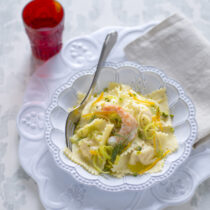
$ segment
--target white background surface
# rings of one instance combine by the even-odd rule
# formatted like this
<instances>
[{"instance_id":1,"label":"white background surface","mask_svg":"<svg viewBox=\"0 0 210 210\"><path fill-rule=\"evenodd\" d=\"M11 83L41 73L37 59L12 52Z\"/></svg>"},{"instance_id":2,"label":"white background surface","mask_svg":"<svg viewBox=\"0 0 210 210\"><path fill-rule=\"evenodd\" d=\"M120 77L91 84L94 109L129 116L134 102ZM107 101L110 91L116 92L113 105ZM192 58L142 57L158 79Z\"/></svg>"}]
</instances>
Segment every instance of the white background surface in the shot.
<instances>
[{"instance_id":1,"label":"white background surface","mask_svg":"<svg viewBox=\"0 0 210 210\"><path fill-rule=\"evenodd\" d=\"M36 185L31 178L27 176L19 166L18 155L18 137L16 127L16 115L22 103L24 91L31 74L34 70L36 65L31 55L30 46L21 21L21 11L23 7L28 1L24 0L1 0L0 3L0 210L42 210L43 208L39 200L37 189ZM194 0L178 0L174 1L162 0L99 0L89 0L85 1L81 0L60 0L65 9L65 29L63 38L64 42L73 37L94 31L104 26L118 25L123 26L137 26L151 21L160 20L176 12L181 12L191 20L207 39L210 39L210 5L207 0L198 1ZM210 179L199 186L192 200L185 204L179 207L174 207L166 208L173 210L177 209L190 210L200 209L205 210L209 209L210 203Z\"/></svg>"}]
</instances>

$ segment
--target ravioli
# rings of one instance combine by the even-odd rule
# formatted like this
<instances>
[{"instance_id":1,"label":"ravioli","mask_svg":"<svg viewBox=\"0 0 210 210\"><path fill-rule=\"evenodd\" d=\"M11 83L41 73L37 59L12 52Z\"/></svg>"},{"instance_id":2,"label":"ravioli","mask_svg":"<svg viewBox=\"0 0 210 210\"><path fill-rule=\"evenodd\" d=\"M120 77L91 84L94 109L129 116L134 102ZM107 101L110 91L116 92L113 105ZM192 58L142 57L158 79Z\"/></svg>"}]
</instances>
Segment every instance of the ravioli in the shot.
<instances>
[{"instance_id":1,"label":"ravioli","mask_svg":"<svg viewBox=\"0 0 210 210\"><path fill-rule=\"evenodd\" d=\"M157 90L145 96L135 91L127 85L115 83L110 83L108 87L101 93L92 95L86 104L81 114L81 117L75 128L74 134L69 140L72 144L72 151L65 147L64 153L70 160L80 165L90 173L95 175L104 174L108 174L119 178L128 175L132 175L136 176L146 173L154 173L162 170L166 156L175 151L178 147L178 143L174 134L174 130L172 126L172 116L170 113L165 87Z\"/></svg>"}]
</instances>

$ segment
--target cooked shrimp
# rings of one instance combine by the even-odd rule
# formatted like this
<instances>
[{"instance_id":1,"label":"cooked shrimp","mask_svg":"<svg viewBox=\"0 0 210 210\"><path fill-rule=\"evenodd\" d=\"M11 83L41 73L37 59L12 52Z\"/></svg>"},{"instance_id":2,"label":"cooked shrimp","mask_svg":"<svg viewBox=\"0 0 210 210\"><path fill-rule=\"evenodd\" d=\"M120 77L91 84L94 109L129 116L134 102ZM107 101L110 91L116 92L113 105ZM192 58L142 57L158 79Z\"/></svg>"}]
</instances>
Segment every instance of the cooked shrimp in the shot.
<instances>
[{"instance_id":1,"label":"cooked shrimp","mask_svg":"<svg viewBox=\"0 0 210 210\"><path fill-rule=\"evenodd\" d=\"M137 132L137 127L138 125L136 120L132 115L125 111L122 107L114 105L106 105L102 107L102 111L109 112L116 112L121 118L122 122L121 127L118 133L118 134L122 136L118 136L114 137L113 136L109 138L109 142L110 144L122 141L124 138L122 137L126 137L129 141L133 139L135 136Z\"/></svg>"}]
</instances>

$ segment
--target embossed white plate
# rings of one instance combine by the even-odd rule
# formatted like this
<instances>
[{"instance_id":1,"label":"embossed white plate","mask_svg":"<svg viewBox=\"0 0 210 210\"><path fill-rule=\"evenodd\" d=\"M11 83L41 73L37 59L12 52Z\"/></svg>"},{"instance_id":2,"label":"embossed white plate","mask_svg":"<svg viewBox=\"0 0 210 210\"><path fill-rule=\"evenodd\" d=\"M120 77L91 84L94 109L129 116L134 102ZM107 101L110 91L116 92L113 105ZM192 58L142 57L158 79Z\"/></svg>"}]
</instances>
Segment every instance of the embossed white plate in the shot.
<instances>
[{"instance_id":1,"label":"embossed white plate","mask_svg":"<svg viewBox=\"0 0 210 210\"><path fill-rule=\"evenodd\" d=\"M37 183L39 190L40 198L45 208L49 210L100 210L114 209L129 210L158 210L167 206L176 205L185 202L190 199L199 183L210 176L210 167L209 163L210 155L210 150L203 148L193 152L185 163L168 179L158 184L147 190L141 191L123 191L114 193L100 190L93 186L84 185L80 184L66 172L57 167L46 145L44 138L43 116L51 100L52 95L55 90L70 79L73 75L88 66L92 66L96 63L100 48L100 45L108 32L118 29L119 35L119 41L115 48L108 59L108 61L124 61L123 48L130 42L151 28L153 24L141 27L127 28L118 27L108 28L104 28L92 34L71 40L65 45L60 54L54 57L34 72L26 90L23 105L19 113L17 120L17 126L20 134L19 155L21 164L24 169ZM86 54L92 54L91 59Z\"/></svg>"},{"instance_id":2,"label":"embossed white plate","mask_svg":"<svg viewBox=\"0 0 210 210\"><path fill-rule=\"evenodd\" d=\"M111 64L105 64L99 77L96 88L96 92L101 92L111 82L115 82L130 85L134 90L139 91L143 94L147 94L162 87L166 87L169 102L170 112L174 115L173 124L179 145L178 150L168 156L161 172L156 173L140 175L136 177L132 176L126 176L122 178L115 178L108 175L98 176L88 173L84 168L68 159L63 152L66 146L65 143L65 124L68 113L68 109L76 105L78 92L86 93L91 82L95 69L81 71L72 76L70 80L57 89L53 95L52 102L49 106L46 113L46 131L45 138L49 147L58 166L69 173L77 180L84 184L95 185L101 189L111 191L134 190L144 190L150 187L155 183L163 180L169 177L181 163L183 163L190 154L192 144L195 140L197 133L197 128L195 118L195 110L193 105L189 98L185 94L183 90L179 84L166 76L163 72L153 67L143 66L129 62L123 62L125 63Z\"/></svg>"}]
</instances>

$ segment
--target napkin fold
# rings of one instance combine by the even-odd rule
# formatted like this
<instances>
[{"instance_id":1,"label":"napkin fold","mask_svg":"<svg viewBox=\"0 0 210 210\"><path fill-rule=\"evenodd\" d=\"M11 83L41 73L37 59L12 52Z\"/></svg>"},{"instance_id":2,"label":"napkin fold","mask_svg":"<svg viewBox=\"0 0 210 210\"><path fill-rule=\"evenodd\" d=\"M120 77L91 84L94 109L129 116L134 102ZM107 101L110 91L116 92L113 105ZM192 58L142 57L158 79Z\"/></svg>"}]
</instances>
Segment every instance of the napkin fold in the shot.
<instances>
[{"instance_id":1,"label":"napkin fold","mask_svg":"<svg viewBox=\"0 0 210 210\"><path fill-rule=\"evenodd\" d=\"M153 28L145 34L126 46L124 50L127 58L144 65L154 66L164 71L167 75L176 80L181 84L187 94L192 100L196 108L196 117L198 125L198 140L207 136L210 132L210 45L206 39L199 33L187 19L179 15L176 14L171 16Z\"/></svg>"}]
</instances>

